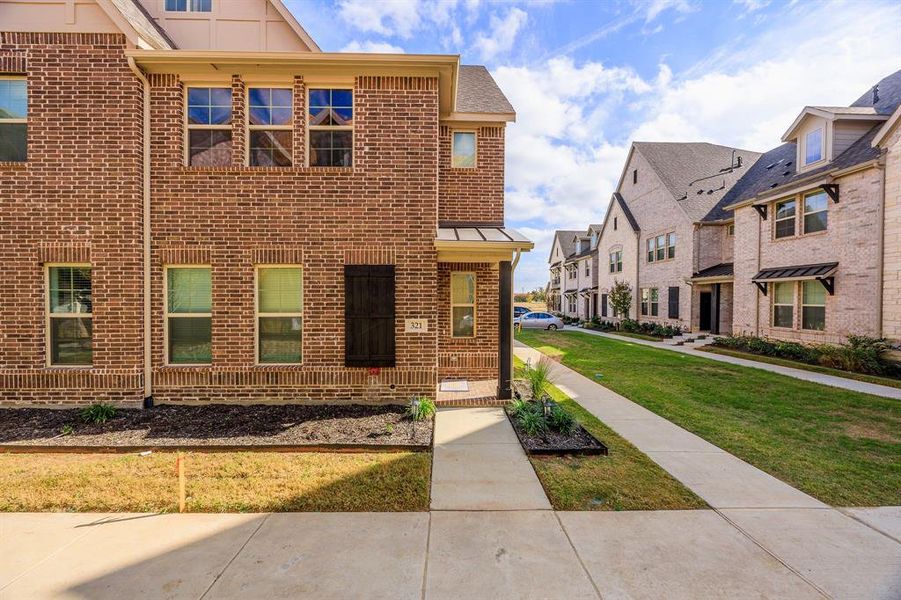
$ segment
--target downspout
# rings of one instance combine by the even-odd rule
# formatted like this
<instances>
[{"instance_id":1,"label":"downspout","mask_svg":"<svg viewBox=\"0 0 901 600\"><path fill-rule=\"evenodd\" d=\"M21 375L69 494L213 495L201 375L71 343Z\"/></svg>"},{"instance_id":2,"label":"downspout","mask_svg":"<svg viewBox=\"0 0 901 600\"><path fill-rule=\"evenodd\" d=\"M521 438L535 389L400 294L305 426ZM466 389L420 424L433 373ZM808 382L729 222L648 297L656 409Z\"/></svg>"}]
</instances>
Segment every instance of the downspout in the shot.
<instances>
[{"instance_id":1,"label":"downspout","mask_svg":"<svg viewBox=\"0 0 901 600\"><path fill-rule=\"evenodd\" d=\"M144 407L149 408L153 406L152 386L151 307L151 247L150 158L150 83L135 62L134 57L127 57L129 67L141 83L143 92L143 124L142 129L143 147L142 202L143 217L142 221L143 261L143 380Z\"/></svg>"},{"instance_id":2,"label":"downspout","mask_svg":"<svg viewBox=\"0 0 901 600\"><path fill-rule=\"evenodd\" d=\"M757 220L758 227L757 238L757 257L756 272L759 272L761 265L761 259L762 249L761 251L762 230L764 221L758 215ZM760 330L759 317L760 291L755 284L755 311L754 318L755 336L759 338Z\"/></svg>"},{"instance_id":3,"label":"downspout","mask_svg":"<svg viewBox=\"0 0 901 600\"><path fill-rule=\"evenodd\" d=\"M878 205L877 213L877 217L879 225L878 246L877 261L877 278L878 282L877 291L878 310L877 311L877 332L874 337L883 337L883 330L884 308L883 304L884 292L884 281L885 277L884 268L885 223L886 181L887 170L885 162L885 157L883 155L875 167L882 172L880 179L880 191L881 201Z\"/></svg>"}]
</instances>

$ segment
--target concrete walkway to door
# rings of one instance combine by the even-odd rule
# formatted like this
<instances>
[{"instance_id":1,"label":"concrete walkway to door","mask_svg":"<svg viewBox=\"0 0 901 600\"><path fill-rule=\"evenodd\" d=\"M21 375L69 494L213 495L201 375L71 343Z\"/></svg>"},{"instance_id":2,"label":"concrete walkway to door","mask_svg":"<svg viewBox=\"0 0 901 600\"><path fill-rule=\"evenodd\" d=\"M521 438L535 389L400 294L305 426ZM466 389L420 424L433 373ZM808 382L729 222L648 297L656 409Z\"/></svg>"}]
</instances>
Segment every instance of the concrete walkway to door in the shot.
<instances>
[{"instance_id":1,"label":"concrete walkway to door","mask_svg":"<svg viewBox=\"0 0 901 600\"><path fill-rule=\"evenodd\" d=\"M877 509L886 520L867 519L850 511L836 510L730 454L637 404L558 363L554 363L550 374L556 386L708 502L724 519L827 596L838 598L901 598L901 541L897 536L896 508ZM521 360L535 362L541 358L541 352L517 342L515 353Z\"/></svg>"}]
</instances>

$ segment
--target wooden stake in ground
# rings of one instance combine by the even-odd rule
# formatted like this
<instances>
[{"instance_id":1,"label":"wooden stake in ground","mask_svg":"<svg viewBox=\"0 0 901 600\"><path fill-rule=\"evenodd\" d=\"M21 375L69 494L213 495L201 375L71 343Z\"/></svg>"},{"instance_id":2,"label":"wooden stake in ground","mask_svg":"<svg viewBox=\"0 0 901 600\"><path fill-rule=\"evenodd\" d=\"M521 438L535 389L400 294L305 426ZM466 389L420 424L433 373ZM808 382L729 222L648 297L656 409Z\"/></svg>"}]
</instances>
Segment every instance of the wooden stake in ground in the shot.
<instances>
[{"instance_id":1,"label":"wooden stake in ground","mask_svg":"<svg viewBox=\"0 0 901 600\"><path fill-rule=\"evenodd\" d=\"M184 466L184 453L178 452L176 467L178 476L179 502L179 513L185 513L186 491L186 482Z\"/></svg>"}]
</instances>

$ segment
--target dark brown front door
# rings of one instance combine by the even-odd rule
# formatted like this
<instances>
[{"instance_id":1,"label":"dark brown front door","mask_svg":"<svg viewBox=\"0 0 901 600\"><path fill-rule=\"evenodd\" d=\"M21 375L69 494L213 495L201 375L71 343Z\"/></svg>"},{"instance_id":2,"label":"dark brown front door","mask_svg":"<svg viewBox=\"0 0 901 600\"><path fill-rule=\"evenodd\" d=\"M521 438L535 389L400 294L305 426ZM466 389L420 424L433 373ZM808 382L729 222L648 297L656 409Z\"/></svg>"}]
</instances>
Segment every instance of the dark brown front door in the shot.
<instances>
[{"instance_id":1,"label":"dark brown front door","mask_svg":"<svg viewBox=\"0 0 901 600\"><path fill-rule=\"evenodd\" d=\"M699 329L702 331L709 331L711 327L711 313L712 297L711 292L700 292L700 310Z\"/></svg>"}]
</instances>

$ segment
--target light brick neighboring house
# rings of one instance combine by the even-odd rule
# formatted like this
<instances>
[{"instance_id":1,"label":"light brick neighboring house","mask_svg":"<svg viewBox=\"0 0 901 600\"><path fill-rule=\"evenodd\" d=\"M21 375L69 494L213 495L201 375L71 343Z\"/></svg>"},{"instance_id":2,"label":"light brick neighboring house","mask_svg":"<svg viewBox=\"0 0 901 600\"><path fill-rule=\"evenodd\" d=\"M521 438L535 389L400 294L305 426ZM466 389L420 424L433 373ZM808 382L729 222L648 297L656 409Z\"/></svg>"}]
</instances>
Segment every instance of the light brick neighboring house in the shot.
<instances>
[{"instance_id":1,"label":"light brick neighboring house","mask_svg":"<svg viewBox=\"0 0 901 600\"><path fill-rule=\"evenodd\" d=\"M632 217L622 232L609 227L609 218L599 246L608 251L623 246L623 279L631 284L638 321L677 325L695 331L727 332L730 325L729 312L722 310L731 293L728 281L694 280L708 268L729 263L728 242L718 239L729 226L725 223L703 221L712 208L757 159L759 153L707 143L671 143L633 142L611 205L619 222L625 214ZM609 290L610 281L600 289L602 294Z\"/></svg>"},{"instance_id":2,"label":"light brick neighboring house","mask_svg":"<svg viewBox=\"0 0 901 600\"><path fill-rule=\"evenodd\" d=\"M554 236L548 261L549 265L548 310L569 316L575 311L568 311L570 296L566 293L577 287L577 282L574 281L572 269L567 267L567 260L575 253L575 240L582 232L571 230L557 230Z\"/></svg>"},{"instance_id":3,"label":"light brick neighboring house","mask_svg":"<svg viewBox=\"0 0 901 600\"><path fill-rule=\"evenodd\" d=\"M898 206L899 172L897 126L887 123L901 103L901 70L879 82L849 107L805 107L783 137L784 144L764 154L719 204L723 212L735 211L733 330L740 333L807 342L843 342L851 334L899 339L899 248L901 244Z\"/></svg>"},{"instance_id":4,"label":"light brick neighboring house","mask_svg":"<svg viewBox=\"0 0 901 600\"><path fill-rule=\"evenodd\" d=\"M0 331L0 405L50 405L108 401L131 406L159 402L407 402L414 394L434 395L440 378L498 379L498 396L508 398L512 359L512 265L518 252L530 250L531 242L504 226L504 130L514 111L484 67L460 65L458 56L354 55L321 52L279 0L247 0L234 15L237 3L173 3L160 0L0 2L0 258L5 268L4 323Z\"/></svg>"},{"instance_id":5,"label":"light brick neighboring house","mask_svg":"<svg viewBox=\"0 0 901 600\"><path fill-rule=\"evenodd\" d=\"M638 246L640 230L636 221L621 195L617 192L613 194L606 210L604 220L599 229L597 252L599 265L596 284L599 296L599 308L598 315L601 320L617 321L623 318L637 318L638 305L634 294L638 287L638 275L639 255ZM633 302L628 315L614 315L609 299L610 291L619 282L626 282L633 291Z\"/></svg>"}]
</instances>

